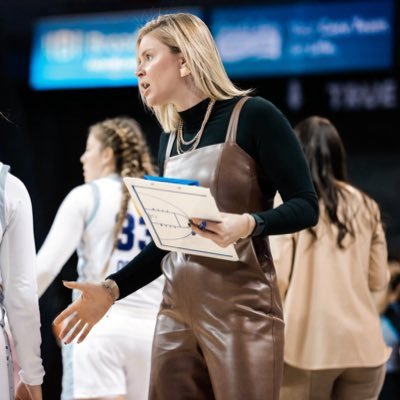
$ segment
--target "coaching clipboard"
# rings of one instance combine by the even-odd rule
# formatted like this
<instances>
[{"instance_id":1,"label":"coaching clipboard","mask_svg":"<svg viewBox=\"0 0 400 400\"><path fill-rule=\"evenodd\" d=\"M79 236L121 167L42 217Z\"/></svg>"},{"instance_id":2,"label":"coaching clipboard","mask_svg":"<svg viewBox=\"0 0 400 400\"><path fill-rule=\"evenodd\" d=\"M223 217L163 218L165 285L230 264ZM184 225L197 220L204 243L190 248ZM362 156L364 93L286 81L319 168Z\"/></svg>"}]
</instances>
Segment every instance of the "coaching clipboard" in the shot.
<instances>
[{"instance_id":1,"label":"coaching clipboard","mask_svg":"<svg viewBox=\"0 0 400 400\"><path fill-rule=\"evenodd\" d=\"M212 241L197 235L193 235L189 223L189 219L194 218L216 221L221 221L221 216L213 196L208 188L164 181L125 177L123 180L128 189L134 203L143 218L155 244L161 249L208 257L237 261L238 257L233 245L223 248Z\"/></svg>"}]
</instances>

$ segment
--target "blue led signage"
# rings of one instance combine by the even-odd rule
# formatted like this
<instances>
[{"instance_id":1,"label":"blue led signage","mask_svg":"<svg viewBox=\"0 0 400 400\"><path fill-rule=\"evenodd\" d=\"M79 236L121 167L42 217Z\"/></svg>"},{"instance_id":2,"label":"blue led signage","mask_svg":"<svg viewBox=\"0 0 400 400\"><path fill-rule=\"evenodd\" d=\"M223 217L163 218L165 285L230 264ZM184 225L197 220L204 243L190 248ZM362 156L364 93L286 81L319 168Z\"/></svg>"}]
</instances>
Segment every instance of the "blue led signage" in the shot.
<instances>
[{"instance_id":1,"label":"blue led signage","mask_svg":"<svg viewBox=\"0 0 400 400\"><path fill-rule=\"evenodd\" d=\"M49 18L38 21L35 26L31 55L30 84L35 89L58 89L104 87L133 86L137 85L137 80L134 74L136 67L136 51L135 46L138 29L151 19L160 14L181 11L190 12L201 17L200 8L187 8L183 9L165 9L157 11L139 11L124 13L113 13Z\"/></svg>"},{"instance_id":2,"label":"blue led signage","mask_svg":"<svg viewBox=\"0 0 400 400\"><path fill-rule=\"evenodd\" d=\"M252 6L217 8L212 12L210 25L223 61L229 74L235 77L281 75L360 70L388 69L392 64L392 53L394 30L394 5L392 0L371 0L373 1L334 2L270 6Z\"/></svg>"}]
</instances>

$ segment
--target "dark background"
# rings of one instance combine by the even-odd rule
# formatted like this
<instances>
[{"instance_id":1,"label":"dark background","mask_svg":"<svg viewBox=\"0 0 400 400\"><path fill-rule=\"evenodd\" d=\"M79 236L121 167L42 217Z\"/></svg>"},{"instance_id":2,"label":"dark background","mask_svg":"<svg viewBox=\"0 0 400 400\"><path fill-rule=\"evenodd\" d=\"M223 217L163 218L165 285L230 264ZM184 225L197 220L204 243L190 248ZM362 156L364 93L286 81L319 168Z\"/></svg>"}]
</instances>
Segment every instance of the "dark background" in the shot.
<instances>
[{"instance_id":1,"label":"dark background","mask_svg":"<svg viewBox=\"0 0 400 400\"><path fill-rule=\"evenodd\" d=\"M0 0L0 109L12 122L0 121L0 160L12 167L12 172L24 181L32 197L37 249L42 244L61 201L73 187L83 182L79 158L84 149L88 126L105 118L123 114L132 116L139 120L146 133L154 155L156 155L160 128L155 118L144 110L138 99L137 88L74 90L32 92L28 85L30 48L33 25L36 18L55 15L127 10L185 5L199 5L203 6L242 3L238 1L145 1L111 0ZM303 118L315 113L330 118L341 134L347 150L351 182L378 200L381 207L387 234L390 258L400 258L400 154L397 142L399 131L399 39L399 4L396 4L396 38L393 52L395 63L391 70L371 72L359 71L348 73L283 77L264 79L258 78L234 81L243 88L255 88L257 94L265 97L277 105L294 125ZM58 349L51 335L50 322L56 313L69 302L69 293L63 291L58 279L41 299L43 347L46 371L45 399L58 399L61 366ZM75 279L73 258L61 273L60 278ZM331 84L339 85L345 91L334 100L328 91ZM393 90L390 102L382 93L382 89L389 82ZM290 104L299 92L301 102L296 106ZM359 105L349 106L349 101L355 98ZM283 1L262 1L253 3L283 3ZM351 91L355 86L362 89L355 93ZM297 1L284 1L291 4Z\"/></svg>"}]
</instances>

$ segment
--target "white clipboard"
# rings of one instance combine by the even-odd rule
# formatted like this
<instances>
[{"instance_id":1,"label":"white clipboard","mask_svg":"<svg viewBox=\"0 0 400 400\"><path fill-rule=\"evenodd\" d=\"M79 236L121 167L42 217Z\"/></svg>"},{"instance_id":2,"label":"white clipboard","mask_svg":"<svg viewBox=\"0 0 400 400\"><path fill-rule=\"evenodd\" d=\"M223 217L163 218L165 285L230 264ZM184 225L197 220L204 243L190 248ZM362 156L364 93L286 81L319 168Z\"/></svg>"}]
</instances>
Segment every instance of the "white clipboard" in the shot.
<instances>
[{"instance_id":1,"label":"white clipboard","mask_svg":"<svg viewBox=\"0 0 400 400\"><path fill-rule=\"evenodd\" d=\"M193 235L189 223L189 219L196 218L215 221L221 221L221 216L214 199L209 189L203 187L165 182L161 182L137 178L125 177L123 180L128 189L134 203L144 220L154 242L160 249L234 261L238 261L238 256L233 245L223 248L212 241L197 235Z\"/></svg>"}]
</instances>

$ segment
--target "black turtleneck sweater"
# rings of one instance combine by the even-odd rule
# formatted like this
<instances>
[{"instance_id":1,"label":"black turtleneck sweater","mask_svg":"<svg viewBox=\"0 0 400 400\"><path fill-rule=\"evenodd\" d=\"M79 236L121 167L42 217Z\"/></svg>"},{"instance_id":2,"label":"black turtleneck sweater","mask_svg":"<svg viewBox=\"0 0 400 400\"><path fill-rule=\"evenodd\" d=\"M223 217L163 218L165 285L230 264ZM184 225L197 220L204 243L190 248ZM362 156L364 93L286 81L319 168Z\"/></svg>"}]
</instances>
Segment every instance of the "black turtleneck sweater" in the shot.
<instances>
[{"instance_id":1,"label":"black turtleneck sweater","mask_svg":"<svg viewBox=\"0 0 400 400\"><path fill-rule=\"evenodd\" d=\"M283 204L276 208L257 213L265 222L263 235L270 235L290 233L315 225L318 218L318 199L314 190L308 167L299 143L288 121L274 105L261 97L252 97L244 104L239 119L237 135L237 144L252 157L266 175L262 188L265 195L272 198L278 190L283 200ZM152 241L130 262L120 271L108 277L118 284L122 298L137 290L158 277L161 273L161 260L168 252L157 248ZM234 98L216 102L204 131L198 147L203 147L214 144L224 142L230 117L233 109L239 98ZM183 133L185 141L191 139L198 131L204 118L209 101L207 99L187 110L179 113L183 121ZM163 175L163 168L169 133L161 133L158 160L160 175ZM175 144L172 151L172 155L177 154Z\"/></svg>"}]
</instances>

